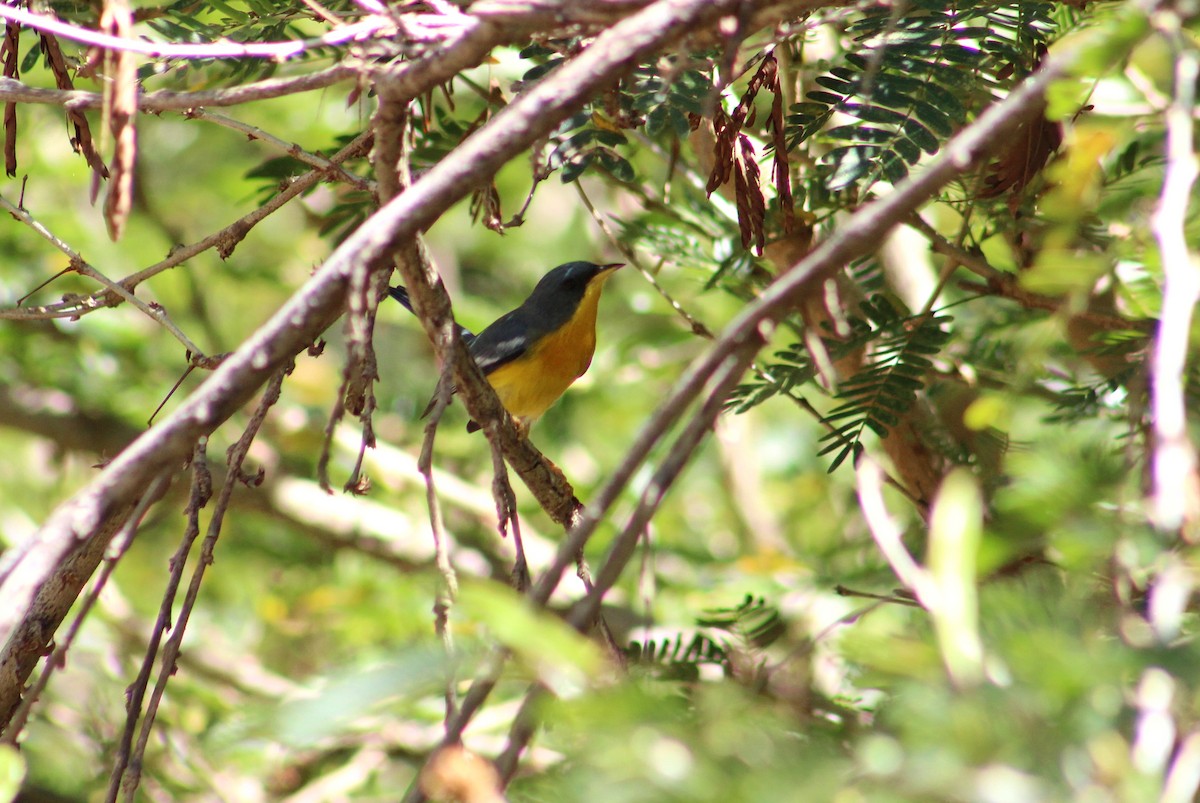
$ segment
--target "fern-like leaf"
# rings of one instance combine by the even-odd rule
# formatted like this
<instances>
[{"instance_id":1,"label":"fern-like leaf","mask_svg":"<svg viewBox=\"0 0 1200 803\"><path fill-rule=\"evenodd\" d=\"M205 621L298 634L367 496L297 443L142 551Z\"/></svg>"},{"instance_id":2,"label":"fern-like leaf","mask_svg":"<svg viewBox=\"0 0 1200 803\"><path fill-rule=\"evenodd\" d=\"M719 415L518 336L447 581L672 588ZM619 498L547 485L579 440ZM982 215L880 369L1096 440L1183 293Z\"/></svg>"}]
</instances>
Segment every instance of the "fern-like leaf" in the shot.
<instances>
[{"instance_id":1,"label":"fern-like leaf","mask_svg":"<svg viewBox=\"0 0 1200 803\"><path fill-rule=\"evenodd\" d=\"M762 366L759 378L752 382L739 385L730 395L725 408L739 414L747 411L777 394L790 394L793 388L799 387L816 378L818 371L806 346L800 343L795 343L775 354L776 361ZM862 301L860 315L847 314L846 319L850 334L843 336L821 338L822 346L832 361L836 361L867 346L905 323L906 313L894 305L886 296L879 294Z\"/></svg>"},{"instance_id":2,"label":"fern-like leaf","mask_svg":"<svg viewBox=\"0 0 1200 803\"><path fill-rule=\"evenodd\" d=\"M942 328L952 320L949 316L919 316L904 321L900 327L889 327L891 331L875 348L872 361L841 386L838 397L843 402L825 417L828 422L841 422L821 439L829 442L818 454L837 452L828 471L833 472L850 455L859 453L863 436L868 429L880 437L885 437L911 407L918 393L924 386L923 377L932 366L931 357L937 355L949 337L949 332Z\"/></svg>"},{"instance_id":3,"label":"fern-like leaf","mask_svg":"<svg viewBox=\"0 0 1200 803\"><path fill-rule=\"evenodd\" d=\"M763 598L747 595L742 603L736 607L711 610L704 616L697 619L697 625L726 631L740 638L744 643L757 649L764 649L774 643L786 633L786 625L777 607L768 604Z\"/></svg>"},{"instance_id":4,"label":"fern-like leaf","mask_svg":"<svg viewBox=\"0 0 1200 803\"><path fill-rule=\"evenodd\" d=\"M977 98L980 83L1000 85L999 75L1021 78L1032 68L1037 46L1044 45L1052 27L1048 2L1018 3L959 2L951 6L926 0L910 3L906 12L893 17L891 6L870 10L847 30L855 41L855 52L846 54L845 61L814 80L820 88L808 93L805 101L792 107L786 130L789 149L819 134L829 149L821 165L831 191L855 187L864 190L881 178L895 184L926 155L938 152L940 145L965 123L974 107L990 100L986 93ZM826 128L838 116L855 121Z\"/></svg>"},{"instance_id":5,"label":"fern-like leaf","mask_svg":"<svg viewBox=\"0 0 1200 803\"><path fill-rule=\"evenodd\" d=\"M726 675L731 669L728 654L723 646L705 634L696 634L685 643L683 634L677 634L674 639L666 638L641 642L633 641L625 649L625 656L629 664L645 670L659 679L692 682L700 680L702 667L706 665L719 666Z\"/></svg>"}]
</instances>

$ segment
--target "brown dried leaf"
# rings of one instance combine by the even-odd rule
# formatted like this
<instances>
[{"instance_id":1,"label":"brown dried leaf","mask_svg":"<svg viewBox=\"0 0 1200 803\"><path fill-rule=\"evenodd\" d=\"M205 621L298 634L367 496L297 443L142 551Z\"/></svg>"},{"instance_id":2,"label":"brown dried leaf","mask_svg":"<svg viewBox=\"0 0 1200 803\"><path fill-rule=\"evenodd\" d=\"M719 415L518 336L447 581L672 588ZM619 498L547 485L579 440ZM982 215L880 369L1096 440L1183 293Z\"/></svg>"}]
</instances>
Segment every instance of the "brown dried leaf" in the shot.
<instances>
[{"instance_id":1,"label":"brown dried leaf","mask_svg":"<svg viewBox=\"0 0 1200 803\"><path fill-rule=\"evenodd\" d=\"M769 85L773 98L769 122L769 128L772 140L772 152L773 156L772 173L775 184L780 211L782 228L785 235L793 233L795 225L794 199L790 181L790 168L785 133L785 123L783 107L783 95L780 88L777 68L772 68ZM772 57L771 64L776 64Z\"/></svg>"},{"instance_id":2,"label":"brown dried leaf","mask_svg":"<svg viewBox=\"0 0 1200 803\"><path fill-rule=\"evenodd\" d=\"M5 169L8 176L15 176L17 169L16 145L18 129L18 123L15 103L7 103L4 108L3 121L5 135L4 140Z\"/></svg>"},{"instance_id":3,"label":"brown dried leaf","mask_svg":"<svg viewBox=\"0 0 1200 803\"><path fill-rule=\"evenodd\" d=\"M733 117L737 123L739 129L746 124L753 125L754 101L761 88L773 79L777 81L777 62L772 52L764 58L755 74L749 81L745 92L734 112ZM749 122L746 118L750 115Z\"/></svg>"},{"instance_id":4,"label":"brown dried leaf","mask_svg":"<svg viewBox=\"0 0 1200 803\"><path fill-rule=\"evenodd\" d=\"M1037 176L1060 145L1062 140L1061 125L1049 121L1040 113L1034 120L1021 126L1017 133L997 158L989 166L979 193L980 198L995 198L1007 192L1019 193Z\"/></svg>"},{"instance_id":5,"label":"brown dried leaf","mask_svg":"<svg viewBox=\"0 0 1200 803\"><path fill-rule=\"evenodd\" d=\"M109 174L108 169L96 150L87 118L81 110L69 109L67 115L75 130L75 136L71 139L72 149L82 154L93 171L93 201L98 185L94 182L100 178L108 178ZM58 89L73 90L74 86L63 54L56 38L52 35L43 33L40 36L43 53L46 57Z\"/></svg>"},{"instance_id":6,"label":"brown dried leaf","mask_svg":"<svg viewBox=\"0 0 1200 803\"><path fill-rule=\"evenodd\" d=\"M1049 122L1045 117L1046 104L1043 100L1032 122L1023 124L1001 153L988 167L979 196L983 198L993 198L1010 191L1015 195L1019 194L1039 173L1062 142L1061 124ZM998 79L1008 79L1016 73L1016 64L1008 64L998 74ZM1040 45L1033 61L1034 70L1040 65L1046 54L1046 48Z\"/></svg>"},{"instance_id":7,"label":"brown dried leaf","mask_svg":"<svg viewBox=\"0 0 1200 803\"><path fill-rule=\"evenodd\" d=\"M714 113L713 122L714 143L713 148L713 164L709 179L706 185L706 191L709 195L718 188L728 182L733 172L733 143L739 129L719 106Z\"/></svg>"},{"instance_id":8,"label":"brown dried leaf","mask_svg":"<svg viewBox=\"0 0 1200 803\"><path fill-rule=\"evenodd\" d=\"M741 242L743 248L748 248L753 236L751 228L748 206L748 187L740 160L734 164L733 174L734 178L735 194Z\"/></svg>"},{"instance_id":9,"label":"brown dried leaf","mask_svg":"<svg viewBox=\"0 0 1200 803\"><path fill-rule=\"evenodd\" d=\"M114 141L112 165L113 177L105 203L104 212L110 238L115 241L122 236L133 202L136 149L137 78L134 55L127 51L111 49L104 52L104 67L107 78L104 89L103 108L108 130L112 133ZM107 0L101 19L101 31L123 38L132 36L133 18L127 0Z\"/></svg>"},{"instance_id":10,"label":"brown dried leaf","mask_svg":"<svg viewBox=\"0 0 1200 803\"><path fill-rule=\"evenodd\" d=\"M16 103L10 102L5 104L3 119L5 138L4 145L5 167L7 175L15 177L17 169L16 145L18 130ZM4 40L0 47L0 57L3 61L3 74L5 78L19 79L19 56L18 51L20 26L16 23L11 21L6 24Z\"/></svg>"},{"instance_id":11,"label":"brown dried leaf","mask_svg":"<svg viewBox=\"0 0 1200 803\"><path fill-rule=\"evenodd\" d=\"M474 222L482 222L485 227L500 234L504 234L505 226L503 221L499 194L494 182L475 190L472 196L470 206L470 213Z\"/></svg>"},{"instance_id":12,"label":"brown dried leaf","mask_svg":"<svg viewBox=\"0 0 1200 803\"><path fill-rule=\"evenodd\" d=\"M933 447L929 433L936 430L937 423L926 403L920 401L903 414L897 425L889 429L887 436L882 439L882 447L893 463L896 479L908 489L924 507L933 498L948 468L946 458Z\"/></svg>"},{"instance_id":13,"label":"brown dried leaf","mask_svg":"<svg viewBox=\"0 0 1200 803\"><path fill-rule=\"evenodd\" d=\"M754 101L764 87L774 94L767 128L772 134L773 159L772 178L775 182L785 234L790 234L795 228L794 202L785 136L782 94L780 90L777 60L772 53L763 59L731 115L726 114L718 107L713 118L714 139L713 148L713 166L705 189L710 194L733 178L742 244L747 248L752 244L760 257L764 250L766 206L761 184L761 172L756 160L752 141L741 131L755 123L757 111ZM739 145L735 155L735 142Z\"/></svg>"},{"instance_id":14,"label":"brown dried leaf","mask_svg":"<svg viewBox=\"0 0 1200 803\"><path fill-rule=\"evenodd\" d=\"M738 138L739 145L735 169L736 189L736 202L743 248L748 247L752 241L758 255L762 256L765 240L765 201L761 185L761 172L756 160L756 154L752 143L748 136L739 133Z\"/></svg>"}]
</instances>

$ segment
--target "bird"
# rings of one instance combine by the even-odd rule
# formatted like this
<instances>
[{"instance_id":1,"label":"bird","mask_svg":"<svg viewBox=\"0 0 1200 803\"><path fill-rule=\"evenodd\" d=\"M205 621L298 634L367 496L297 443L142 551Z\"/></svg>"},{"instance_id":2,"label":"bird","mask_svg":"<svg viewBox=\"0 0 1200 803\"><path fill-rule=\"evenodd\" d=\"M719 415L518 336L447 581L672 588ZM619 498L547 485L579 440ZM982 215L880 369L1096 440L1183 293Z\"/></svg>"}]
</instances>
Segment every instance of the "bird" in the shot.
<instances>
[{"instance_id":1,"label":"bird","mask_svg":"<svg viewBox=\"0 0 1200 803\"><path fill-rule=\"evenodd\" d=\"M518 307L503 315L476 335L460 325L458 334L523 433L588 369L594 354L598 305L605 281L625 263L596 264L584 261L574 261L557 266L544 275L527 299ZM412 311L407 289L402 286L389 287L389 295ZM478 431L481 427L472 420L467 427L468 432Z\"/></svg>"}]
</instances>

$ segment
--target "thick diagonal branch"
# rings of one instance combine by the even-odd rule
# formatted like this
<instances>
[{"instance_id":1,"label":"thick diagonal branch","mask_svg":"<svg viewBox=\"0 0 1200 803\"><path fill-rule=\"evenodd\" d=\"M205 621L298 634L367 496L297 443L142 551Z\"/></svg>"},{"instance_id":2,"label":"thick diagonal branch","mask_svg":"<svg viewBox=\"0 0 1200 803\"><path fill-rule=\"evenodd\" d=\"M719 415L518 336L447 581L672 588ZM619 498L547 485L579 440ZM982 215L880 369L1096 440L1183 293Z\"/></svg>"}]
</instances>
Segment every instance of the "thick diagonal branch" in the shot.
<instances>
[{"instance_id":1,"label":"thick diagonal branch","mask_svg":"<svg viewBox=\"0 0 1200 803\"><path fill-rule=\"evenodd\" d=\"M735 10L761 9L776 5L762 0L662 0L605 32L582 54L517 100L410 187L371 217L334 252L319 271L274 316L240 346L175 412L135 441L90 484L55 511L33 538L5 554L0 566L0 643L0 722L6 722L19 701L25 682L110 540L155 478L178 472L198 438L210 433L244 404L289 359L313 342L343 311L351 274L363 266L385 264L381 258L433 223L449 207L552 129L632 64L684 34ZM478 400L490 391L472 360L460 348L455 361L457 379L472 416L481 421L496 419ZM528 484L539 466L521 465L522 453L505 451L507 459Z\"/></svg>"}]
</instances>

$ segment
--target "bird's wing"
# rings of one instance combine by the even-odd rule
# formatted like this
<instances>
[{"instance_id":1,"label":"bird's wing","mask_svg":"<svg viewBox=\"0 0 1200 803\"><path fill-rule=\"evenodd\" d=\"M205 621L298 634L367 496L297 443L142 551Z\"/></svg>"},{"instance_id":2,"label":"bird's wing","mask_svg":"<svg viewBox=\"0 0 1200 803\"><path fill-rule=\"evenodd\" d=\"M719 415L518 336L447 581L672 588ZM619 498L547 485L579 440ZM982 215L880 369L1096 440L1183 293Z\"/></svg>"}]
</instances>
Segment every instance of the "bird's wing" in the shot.
<instances>
[{"instance_id":1,"label":"bird's wing","mask_svg":"<svg viewBox=\"0 0 1200 803\"><path fill-rule=\"evenodd\" d=\"M539 337L540 329L529 318L523 306L499 318L485 329L468 344L470 352L484 373L488 374L500 367L519 358L527 353L531 343Z\"/></svg>"},{"instance_id":2,"label":"bird's wing","mask_svg":"<svg viewBox=\"0 0 1200 803\"><path fill-rule=\"evenodd\" d=\"M401 304L407 309L415 314L411 302L407 289L402 286L394 286L389 288L388 292L390 296ZM460 339L469 346L477 338L469 329L457 323Z\"/></svg>"}]
</instances>

